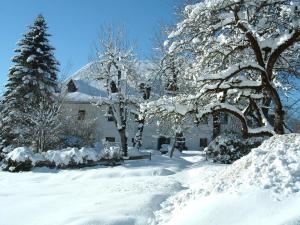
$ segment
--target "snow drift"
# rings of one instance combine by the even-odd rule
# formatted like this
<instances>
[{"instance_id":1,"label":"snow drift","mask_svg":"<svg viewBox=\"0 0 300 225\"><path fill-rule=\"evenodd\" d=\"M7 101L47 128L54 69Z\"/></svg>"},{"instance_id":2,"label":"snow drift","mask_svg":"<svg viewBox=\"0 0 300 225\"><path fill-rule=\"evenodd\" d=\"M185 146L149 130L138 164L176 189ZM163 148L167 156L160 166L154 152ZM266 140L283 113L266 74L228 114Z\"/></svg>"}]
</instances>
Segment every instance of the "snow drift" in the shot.
<instances>
[{"instance_id":1,"label":"snow drift","mask_svg":"<svg viewBox=\"0 0 300 225\"><path fill-rule=\"evenodd\" d=\"M254 185L264 189L270 189L277 193L282 193L286 195L300 191L300 134L288 134L286 135L276 135L266 141L260 146L254 149L246 156L237 161L231 166L224 170L212 184L211 188L216 191L234 190L243 185Z\"/></svg>"},{"instance_id":2,"label":"snow drift","mask_svg":"<svg viewBox=\"0 0 300 225\"><path fill-rule=\"evenodd\" d=\"M204 211L209 211L208 216L215 211L222 211L224 214L222 218L228 218L222 223L217 222L214 224L236 224L227 222L232 216L231 206L226 211L223 202L226 199L232 199L224 204L227 205L234 204L236 209L247 211L247 207L249 211L246 218L245 215L236 218L238 224L244 224L242 220L249 219L249 224L253 224L254 219L260 215L256 214L263 210L268 214L263 216L269 224L281 224L279 219L276 223L271 219L276 214L281 215L282 206L288 211L290 205L299 204L300 200L300 134L288 134L284 135L276 135L267 140L260 146L254 149L247 155L238 160L231 165L225 167L205 180L201 180L194 184L191 188L171 197L161 205L162 209L154 213L155 217L152 224L166 224L169 220L169 224L211 224L217 218L206 217L200 213L202 207ZM300 219L300 214L293 211L293 215L289 219L289 214L285 214L284 221L288 221L294 219L296 214ZM191 212L192 205L198 205L200 208ZM179 221L178 214L187 218L180 218L180 223L172 223L175 221ZM184 211L189 211L189 216L184 216ZM265 196L265 199L257 196ZM249 206L250 202L254 204ZM190 221L197 221L193 223Z\"/></svg>"}]
</instances>

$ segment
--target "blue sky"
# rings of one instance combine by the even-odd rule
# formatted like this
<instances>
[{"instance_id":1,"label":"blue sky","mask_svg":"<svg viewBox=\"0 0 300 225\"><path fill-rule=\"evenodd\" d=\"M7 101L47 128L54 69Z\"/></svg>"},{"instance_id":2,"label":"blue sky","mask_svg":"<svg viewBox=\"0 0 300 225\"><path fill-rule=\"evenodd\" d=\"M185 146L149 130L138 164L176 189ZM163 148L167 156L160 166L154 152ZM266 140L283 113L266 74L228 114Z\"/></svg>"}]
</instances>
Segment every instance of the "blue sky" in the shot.
<instances>
[{"instance_id":1,"label":"blue sky","mask_svg":"<svg viewBox=\"0 0 300 225\"><path fill-rule=\"evenodd\" d=\"M14 54L13 50L16 48L16 43L27 30L27 25L31 25L35 17L40 13L44 15L49 27L49 33L53 35L50 39L51 43L56 49L55 54L61 65L61 69L67 70L69 73L73 73L88 62L95 42L99 33L101 25L106 24L123 24L126 28L129 38L137 42L137 53L141 59L146 58L151 52L153 32L162 20L168 23L174 20L175 6L179 5L180 0L1 0L0 15L0 27L1 31L0 40L0 92L4 92L4 86L6 82L8 70L11 65L11 59Z\"/></svg>"}]
</instances>

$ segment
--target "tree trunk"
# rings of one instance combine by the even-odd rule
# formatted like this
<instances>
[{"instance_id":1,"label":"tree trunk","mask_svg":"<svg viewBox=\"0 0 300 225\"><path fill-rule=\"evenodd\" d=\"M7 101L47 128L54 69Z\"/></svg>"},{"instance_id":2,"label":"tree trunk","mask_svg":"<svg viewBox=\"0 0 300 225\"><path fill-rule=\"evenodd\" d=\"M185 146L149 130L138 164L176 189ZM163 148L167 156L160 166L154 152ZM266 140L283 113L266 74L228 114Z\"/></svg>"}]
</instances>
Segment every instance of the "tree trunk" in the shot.
<instances>
[{"instance_id":1,"label":"tree trunk","mask_svg":"<svg viewBox=\"0 0 300 225\"><path fill-rule=\"evenodd\" d=\"M138 129L134 139L134 143L133 146L138 148L139 149L141 148L142 144L142 138L144 126L145 120L144 118L140 119L138 121Z\"/></svg>"},{"instance_id":2,"label":"tree trunk","mask_svg":"<svg viewBox=\"0 0 300 225\"><path fill-rule=\"evenodd\" d=\"M176 143L175 146L181 153L182 151L187 149L185 143L185 139L182 132L178 132L180 133L176 133L175 138Z\"/></svg>"},{"instance_id":3,"label":"tree trunk","mask_svg":"<svg viewBox=\"0 0 300 225\"><path fill-rule=\"evenodd\" d=\"M172 147L170 153L170 158L172 158L174 153L176 141L176 134L174 140L174 141L172 145Z\"/></svg>"},{"instance_id":4,"label":"tree trunk","mask_svg":"<svg viewBox=\"0 0 300 225\"><path fill-rule=\"evenodd\" d=\"M282 107L281 103L280 105L276 105L275 112L274 129L274 131L278 134L282 134L286 133L284 131L284 112L282 108Z\"/></svg>"},{"instance_id":5,"label":"tree trunk","mask_svg":"<svg viewBox=\"0 0 300 225\"><path fill-rule=\"evenodd\" d=\"M267 83L267 87L269 91L270 96L275 106L275 110L274 127L274 131L278 134L284 134L284 112L281 100L279 95L277 91L271 84Z\"/></svg>"},{"instance_id":6,"label":"tree trunk","mask_svg":"<svg viewBox=\"0 0 300 225\"><path fill-rule=\"evenodd\" d=\"M218 112L214 113L213 112L212 118L213 116L213 139L214 139L218 136L220 135L221 130L220 117L220 113Z\"/></svg>"},{"instance_id":7,"label":"tree trunk","mask_svg":"<svg viewBox=\"0 0 300 225\"><path fill-rule=\"evenodd\" d=\"M121 142L121 146L123 153L124 157L127 157L128 155L128 146L127 142L126 129L124 128L122 129L120 129L119 132Z\"/></svg>"},{"instance_id":8,"label":"tree trunk","mask_svg":"<svg viewBox=\"0 0 300 225\"><path fill-rule=\"evenodd\" d=\"M170 153L170 157L171 159L173 155L175 150L175 146L181 153L182 151L182 150L186 149L185 142L182 142L183 138L183 134L181 131L180 133L176 133L175 136L174 141L172 145L172 147Z\"/></svg>"},{"instance_id":9,"label":"tree trunk","mask_svg":"<svg viewBox=\"0 0 300 225\"><path fill-rule=\"evenodd\" d=\"M138 123L138 127L137 132L134 139L134 142L133 146L138 148L139 149L141 148L142 144L142 137L144 128L145 120L145 116L144 114L142 118L139 118L139 115L137 115L138 117L137 121ZM151 91L151 87L147 84L142 83L144 84L140 86L140 87L143 93L143 99L145 100L149 100Z\"/></svg>"},{"instance_id":10,"label":"tree trunk","mask_svg":"<svg viewBox=\"0 0 300 225\"><path fill-rule=\"evenodd\" d=\"M221 114L218 112L214 113L213 114L213 139L214 139L218 136L220 135L221 131L221 123L220 118L221 120ZM224 91L222 96L221 103L225 103L225 100L227 95L227 91Z\"/></svg>"}]
</instances>

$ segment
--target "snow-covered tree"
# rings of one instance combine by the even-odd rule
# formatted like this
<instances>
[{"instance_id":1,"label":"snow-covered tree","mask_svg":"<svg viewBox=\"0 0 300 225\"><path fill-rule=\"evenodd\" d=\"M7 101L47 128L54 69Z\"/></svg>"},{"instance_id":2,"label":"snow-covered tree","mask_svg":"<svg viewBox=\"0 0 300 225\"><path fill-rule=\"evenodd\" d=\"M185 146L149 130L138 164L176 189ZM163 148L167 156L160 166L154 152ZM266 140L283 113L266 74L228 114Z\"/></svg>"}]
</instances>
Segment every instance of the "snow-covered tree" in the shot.
<instances>
[{"instance_id":1,"label":"snow-covered tree","mask_svg":"<svg viewBox=\"0 0 300 225\"><path fill-rule=\"evenodd\" d=\"M127 131L128 127L127 124L129 119L132 114L131 111L138 111L133 109L138 107L135 94L135 90L132 90L132 86L137 79L137 75L134 55L132 49L126 46L125 38L123 32L119 30L115 30L110 27L104 29L102 37L100 39L100 49L97 53L99 62L99 79L105 82L107 93L107 99L102 99L96 104L99 106L106 105L109 113L108 116L112 117L120 136L121 148L125 157L128 157L128 142Z\"/></svg>"},{"instance_id":2,"label":"snow-covered tree","mask_svg":"<svg viewBox=\"0 0 300 225\"><path fill-rule=\"evenodd\" d=\"M63 123L61 115L61 104L63 103L57 101L55 104L51 104L51 106L47 105L41 104L36 108L29 113L24 115L24 118L29 122L30 126L28 126L28 131L31 133L27 140L22 140L23 144L27 142L31 144L31 146L34 150L38 152L42 152L48 150L55 147L59 144L61 138L62 132Z\"/></svg>"},{"instance_id":3,"label":"snow-covered tree","mask_svg":"<svg viewBox=\"0 0 300 225\"><path fill-rule=\"evenodd\" d=\"M145 113L136 112L136 121L138 124L137 131L135 135L134 140L133 146L138 148L139 150L142 145L142 138L144 129L145 121ZM151 84L148 82L141 82L139 86L140 92L142 92L143 98L144 101L148 101L150 99L151 93ZM140 106L138 105L139 107L137 108L140 108Z\"/></svg>"},{"instance_id":4,"label":"snow-covered tree","mask_svg":"<svg viewBox=\"0 0 300 225\"><path fill-rule=\"evenodd\" d=\"M159 122L160 132L168 137L172 137L173 141L170 153L171 158L175 148L180 149L184 149L183 134L184 132L188 132L189 128L201 124L201 118L196 118L197 110L181 112L179 103L185 97L192 95L198 91L198 88L196 80L197 78L193 72L192 64L192 59L189 55L182 51L170 52L168 48L168 41L165 41L166 35L170 29L163 25L160 30L161 31L156 32L154 38L153 59L152 59L156 69L155 74L160 77L163 89L160 93L160 99L148 102L144 102L142 109L143 113L146 114L146 121ZM195 101L195 108L202 106L205 101L203 99L200 104Z\"/></svg>"},{"instance_id":5,"label":"snow-covered tree","mask_svg":"<svg viewBox=\"0 0 300 225\"><path fill-rule=\"evenodd\" d=\"M286 91L286 85L290 77L299 76L299 70L300 12L299 1L291 0L230 0L226 1L220 0L204 0L197 4L186 6L183 15L183 20L177 24L177 28L169 35L168 45L170 54L184 54L193 60L193 68L190 72L197 75L198 92L192 96L183 96L176 101L185 104L189 110L198 111L198 117L211 113L223 112L233 115L241 121L244 136L253 135L260 135L277 133L284 134L284 110L280 96L281 90ZM250 110L258 121L258 126L254 127L249 126L247 116ZM273 108L275 116L273 129L270 125L268 115L271 108ZM195 107L197 102L201 102L202 108ZM203 104L203 100L209 102L209 104Z\"/></svg>"},{"instance_id":6,"label":"snow-covered tree","mask_svg":"<svg viewBox=\"0 0 300 225\"><path fill-rule=\"evenodd\" d=\"M193 90L191 83L192 80L190 74L185 73L189 66L189 58L179 52L170 54L168 50L168 46L164 44L168 34L171 29L165 25L161 25L160 30L156 31L153 40L152 63L155 65L153 75L158 77L162 84L161 86L162 90L160 91L161 95L171 95L173 96L180 93L191 93Z\"/></svg>"},{"instance_id":7,"label":"snow-covered tree","mask_svg":"<svg viewBox=\"0 0 300 225\"><path fill-rule=\"evenodd\" d=\"M23 35L23 38L17 43L18 47L15 51L16 53L12 60L14 64L9 70L8 78L8 82L6 85L6 90L3 101L3 109L1 112L1 136L4 146L10 145L14 145L18 146L23 145L31 145L30 141L31 131L35 125L32 118L36 113L38 108L39 109L47 110L52 108L53 103L55 102L54 93L57 89L57 79L58 63L54 56L53 52L54 48L49 43L48 37L50 36L47 32L47 26L43 16L39 15L35 20L33 25L29 27L29 31Z\"/></svg>"},{"instance_id":8,"label":"snow-covered tree","mask_svg":"<svg viewBox=\"0 0 300 225\"><path fill-rule=\"evenodd\" d=\"M182 115L176 112L172 112L170 113L166 111L163 111L159 112L154 109L155 110L149 110L147 113L147 120L153 120L156 122L157 126L157 133L158 135L162 135L170 138L170 149L168 149L169 153L169 156L172 158L173 155L175 150L176 149L180 151L185 150L187 149L184 135L190 132L191 128L195 126L193 115Z\"/></svg>"}]
</instances>

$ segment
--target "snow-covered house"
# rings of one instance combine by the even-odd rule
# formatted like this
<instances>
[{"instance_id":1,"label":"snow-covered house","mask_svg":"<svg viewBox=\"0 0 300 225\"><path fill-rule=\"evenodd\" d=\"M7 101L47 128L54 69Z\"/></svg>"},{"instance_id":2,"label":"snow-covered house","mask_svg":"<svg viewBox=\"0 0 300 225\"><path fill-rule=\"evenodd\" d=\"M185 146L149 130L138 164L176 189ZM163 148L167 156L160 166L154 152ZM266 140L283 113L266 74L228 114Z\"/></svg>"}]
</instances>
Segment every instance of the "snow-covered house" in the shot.
<instances>
[{"instance_id":1,"label":"snow-covered house","mask_svg":"<svg viewBox=\"0 0 300 225\"><path fill-rule=\"evenodd\" d=\"M94 63L90 63L78 71L65 82L65 93L64 98L63 111L72 119L74 124L77 124L77 130L81 127L88 127L94 142L101 142L105 141L109 142L120 143L120 138L113 119L110 115L110 109L105 105L98 106L96 105L107 97L107 93L104 81L97 79L97 74L93 68L98 65ZM190 124L188 129L184 132L181 140L187 149L201 150L212 140L212 117L207 117L197 126L193 123ZM143 148L150 149L160 149L163 144L171 144L174 137L170 136L165 132L166 128L162 128L158 118L156 121L145 124L142 138ZM127 127L128 146L131 146L137 131L137 123L134 114L130 114ZM126 90L136 98L142 100L142 94L138 92L138 88L131 84L132 85L127 85ZM224 115L221 121L221 128L222 132L228 129L232 129L232 125L230 124L231 118ZM132 104L131 110L136 110Z\"/></svg>"}]
</instances>

